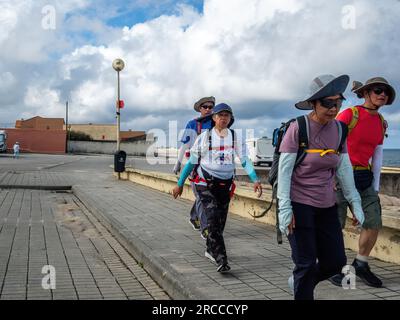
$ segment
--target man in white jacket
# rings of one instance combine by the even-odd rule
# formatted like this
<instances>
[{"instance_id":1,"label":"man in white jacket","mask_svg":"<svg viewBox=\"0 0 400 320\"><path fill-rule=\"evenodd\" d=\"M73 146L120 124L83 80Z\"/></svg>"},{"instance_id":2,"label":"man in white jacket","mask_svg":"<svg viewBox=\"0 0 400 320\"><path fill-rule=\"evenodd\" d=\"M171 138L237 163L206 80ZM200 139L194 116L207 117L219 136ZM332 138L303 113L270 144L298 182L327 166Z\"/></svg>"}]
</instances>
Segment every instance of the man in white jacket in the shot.
<instances>
[{"instance_id":1,"label":"man in white jacket","mask_svg":"<svg viewBox=\"0 0 400 320\"><path fill-rule=\"evenodd\" d=\"M359 249L358 254L352 264L358 277L366 284L373 287L382 287L382 281L369 269L368 258L377 240L379 231L382 227L381 208L378 194L383 155L383 143L387 126L386 122L378 111L383 105L391 105L395 98L395 90L384 78L379 77L368 79L364 85L360 82L354 80L352 91L365 100L363 104L345 110L336 117L348 126L349 130L347 143L348 151L353 168L354 178L357 189L361 197L365 218L359 239ZM344 197L341 188L338 188L337 195L338 213L343 229L346 221L348 203ZM339 274L330 279L332 283L339 286L344 275Z\"/></svg>"},{"instance_id":2,"label":"man in white jacket","mask_svg":"<svg viewBox=\"0 0 400 320\"><path fill-rule=\"evenodd\" d=\"M13 147L14 154L13 157L14 158L18 159L20 151L20 147L19 142L16 142Z\"/></svg>"}]
</instances>

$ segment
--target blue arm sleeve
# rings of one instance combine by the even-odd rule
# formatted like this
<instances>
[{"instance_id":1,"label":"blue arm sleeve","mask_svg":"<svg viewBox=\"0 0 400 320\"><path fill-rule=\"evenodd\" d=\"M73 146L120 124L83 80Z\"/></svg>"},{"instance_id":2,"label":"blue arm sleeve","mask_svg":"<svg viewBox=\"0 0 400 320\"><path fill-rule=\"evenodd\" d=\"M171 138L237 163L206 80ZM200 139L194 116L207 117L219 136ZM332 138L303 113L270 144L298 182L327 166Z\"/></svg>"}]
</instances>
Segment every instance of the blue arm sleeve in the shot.
<instances>
[{"instance_id":1,"label":"blue arm sleeve","mask_svg":"<svg viewBox=\"0 0 400 320\"><path fill-rule=\"evenodd\" d=\"M243 159L242 166L246 172L249 176L251 181L254 183L259 180L256 173L251 161L248 157L246 157Z\"/></svg>"},{"instance_id":2,"label":"blue arm sleeve","mask_svg":"<svg viewBox=\"0 0 400 320\"><path fill-rule=\"evenodd\" d=\"M188 162L187 162L182 171L178 182L178 186L181 187L183 186L187 178L192 171L194 167L198 160L197 156L191 155Z\"/></svg>"}]
</instances>

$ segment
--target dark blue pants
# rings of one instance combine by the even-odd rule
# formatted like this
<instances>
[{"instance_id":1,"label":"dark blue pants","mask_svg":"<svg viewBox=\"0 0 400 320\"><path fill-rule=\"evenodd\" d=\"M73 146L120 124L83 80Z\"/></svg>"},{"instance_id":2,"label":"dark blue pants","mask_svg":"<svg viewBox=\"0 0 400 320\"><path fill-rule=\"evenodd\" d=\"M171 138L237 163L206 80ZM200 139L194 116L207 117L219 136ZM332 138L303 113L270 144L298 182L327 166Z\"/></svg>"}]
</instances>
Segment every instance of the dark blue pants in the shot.
<instances>
[{"instance_id":1,"label":"dark blue pants","mask_svg":"<svg viewBox=\"0 0 400 320\"><path fill-rule=\"evenodd\" d=\"M319 282L325 280L334 275L340 273L347 261L345 253L343 237L341 228L338 217L336 205L329 208L318 208L303 204L292 202L292 206L295 219L295 226L293 234L288 236L289 241L292 249L292 257L295 267L293 272L294 280L294 296L295 300L314 300L314 289Z\"/></svg>"}]
</instances>

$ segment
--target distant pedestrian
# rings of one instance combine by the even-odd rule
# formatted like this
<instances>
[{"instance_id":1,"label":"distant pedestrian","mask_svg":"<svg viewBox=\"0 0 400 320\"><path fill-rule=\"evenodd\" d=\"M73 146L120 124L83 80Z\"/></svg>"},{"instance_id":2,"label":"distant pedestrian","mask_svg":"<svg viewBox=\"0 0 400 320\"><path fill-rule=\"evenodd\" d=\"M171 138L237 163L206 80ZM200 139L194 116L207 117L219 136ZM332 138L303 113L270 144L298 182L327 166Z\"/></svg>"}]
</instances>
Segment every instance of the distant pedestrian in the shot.
<instances>
[{"instance_id":1,"label":"distant pedestrian","mask_svg":"<svg viewBox=\"0 0 400 320\"><path fill-rule=\"evenodd\" d=\"M191 150L190 158L184 167L177 185L173 190L173 195L175 199L182 194L184 182L194 168L196 175L193 180L207 220L207 227L208 231L205 256L212 261L217 264L217 271L222 273L230 270L228 263L223 234L228 212L230 198L234 190L233 183L235 167L234 157L238 156L244 169L254 184L254 191L259 193L260 197L262 192L262 187L250 160L247 155L246 143L236 138L233 130L229 129L233 122L233 112L230 106L222 103L214 107L212 119L215 126L211 129L204 132L197 138Z\"/></svg>"},{"instance_id":2,"label":"distant pedestrian","mask_svg":"<svg viewBox=\"0 0 400 320\"><path fill-rule=\"evenodd\" d=\"M14 158L18 159L20 151L20 147L19 142L16 142L13 147L14 154L13 157Z\"/></svg>"}]
</instances>

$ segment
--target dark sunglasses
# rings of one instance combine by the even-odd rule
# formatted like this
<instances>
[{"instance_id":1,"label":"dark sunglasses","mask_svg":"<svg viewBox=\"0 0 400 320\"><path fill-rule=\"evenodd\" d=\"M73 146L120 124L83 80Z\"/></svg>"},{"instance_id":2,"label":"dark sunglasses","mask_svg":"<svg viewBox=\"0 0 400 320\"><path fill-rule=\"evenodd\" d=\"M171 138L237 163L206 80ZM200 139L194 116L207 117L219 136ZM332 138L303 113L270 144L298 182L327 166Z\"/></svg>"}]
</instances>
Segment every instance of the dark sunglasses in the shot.
<instances>
[{"instance_id":1,"label":"dark sunglasses","mask_svg":"<svg viewBox=\"0 0 400 320\"><path fill-rule=\"evenodd\" d=\"M320 102L321 106L325 108L330 109L335 107L339 109L342 106L343 98L340 98L336 99L321 99Z\"/></svg>"},{"instance_id":2,"label":"dark sunglasses","mask_svg":"<svg viewBox=\"0 0 400 320\"><path fill-rule=\"evenodd\" d=\"M212 105L202 105L201 108L207 109L210 110L211 110L215 107Z\"/></svg>"},{"instance_id":3,"label":"dark sunglasses","mask_svg":"<svg viewBox=\"0 0 400 320\"><path fill-rule=\"evenodd\" d=\"M389 90L385 87L375 87L370 91L372 91L377 95L381 95L383 93L387 96L389 96Z\"/></svg>"}]
</instances>

